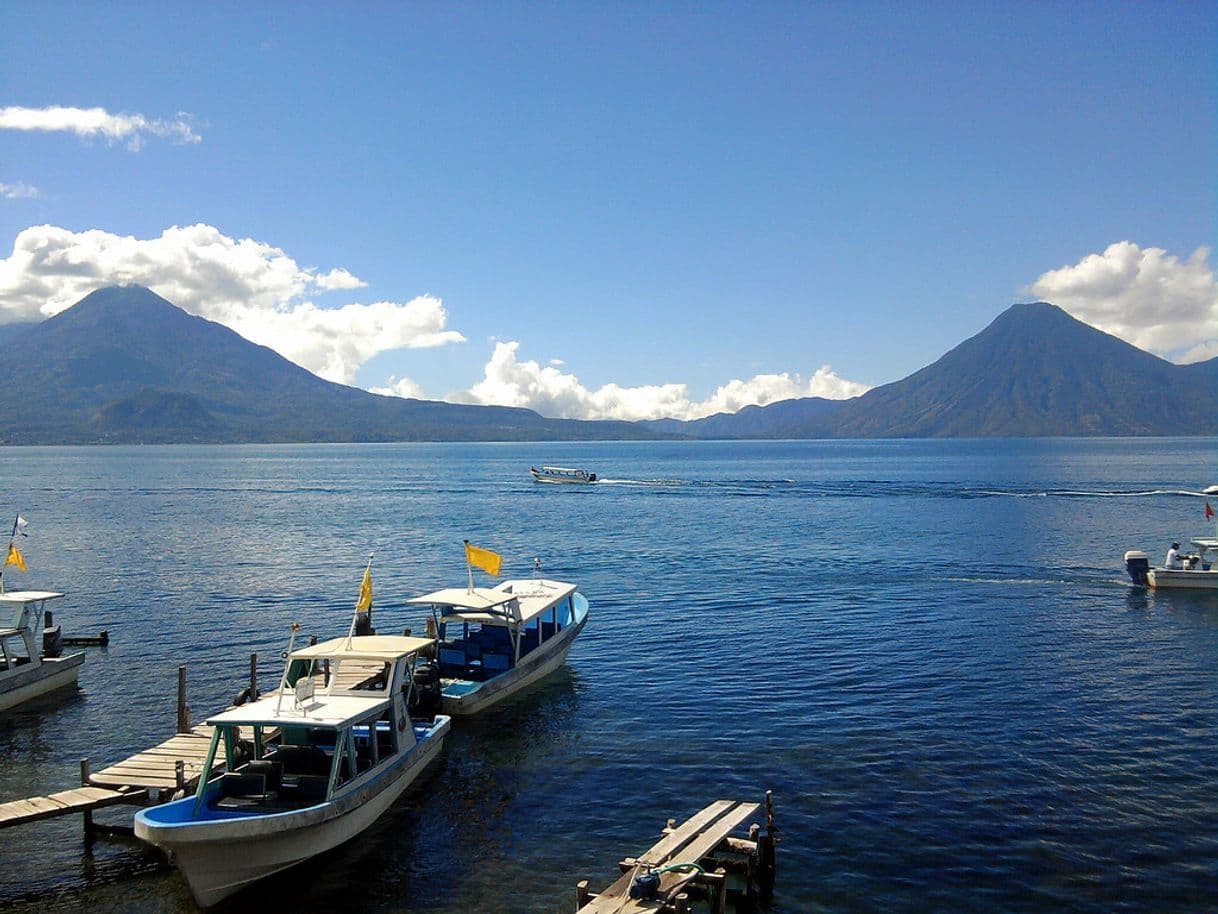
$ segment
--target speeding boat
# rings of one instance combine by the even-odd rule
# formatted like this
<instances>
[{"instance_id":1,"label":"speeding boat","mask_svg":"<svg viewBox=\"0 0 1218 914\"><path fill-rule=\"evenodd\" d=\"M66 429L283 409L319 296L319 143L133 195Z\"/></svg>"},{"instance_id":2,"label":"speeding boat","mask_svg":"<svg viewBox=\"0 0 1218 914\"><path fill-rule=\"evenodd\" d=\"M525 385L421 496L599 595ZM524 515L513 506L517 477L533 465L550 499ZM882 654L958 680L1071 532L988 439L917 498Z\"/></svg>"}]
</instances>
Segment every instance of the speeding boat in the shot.
<instances>
[{"instance_id":1,"label":"speeding boat","mask_svg":"<svg viewBox=\"0 0 1218 914\"><path fill-rule=\"evenodd\" d=\"M1163 588L1182 589L1218 589L1218 537L1197 537L1189 542L1195 551L1180 556L1181 568L1171 568L1164 566L1152 567L1145 552L1138 550L1127 551L1124 556L1127 571L1134 585L1149 587L1153 589Z\"/></svg>"},{"instance_id":2,"label":"speeding boat","mask_svg":"<svg viewBox=\"0 0 1218 914\"><path fill-rule=\"evenodd\" d=\"M540 482L566 484L589 484L597 482L597 477L595 473L590 473L582 469L551 466L544 466L540 468L531 465L530 472L535 481Z\"/></svg>"},{"instance_id":3,"label":"speeding boat","mask_svg":"<svg viewBox=\"0 0 1218 914\"><path fill-rule=\"evenodd\" d=\"M289 648L280 690L266 697L222 712L206 721L215 729L196 795L140 811L135 818L136 836L171 853L200 906L210 906L262 878L305 861L356 836L378 819L438 755L450 726L450 717L433 714L414 675L420 653L435 648L432 639L372 635L342 637L297 650Z\"/></svg>"},{"instance_id":4,"label":"speeding boat","mask_svg":"<svg viewBox=\"0 0 1218 914\"><path fill-rule=\"evenodd\" d=\"M51 692L76 686L79 670L85 658L83 651L62 656L60 628L44 626L46 602L65 596L60 592L26 590L0 592L0 625L8 624L0 629L0 712Z\"/></svg>"},{"instance_id":5,"label":"speeding boat","mask_svg":"<svg viewBox=\"0 0 1218 914\"><path fill-rule=\"evenodd\" d=\"M443 714L468 716L482 711L549 675L564 663L573 642L588 621L589 603L573 584L538 577L504 581L492 588L448 588L407 600L410 604L430 606L432 614L427 627L438 636L437 658Z\"/></svg>"}]
</instances>

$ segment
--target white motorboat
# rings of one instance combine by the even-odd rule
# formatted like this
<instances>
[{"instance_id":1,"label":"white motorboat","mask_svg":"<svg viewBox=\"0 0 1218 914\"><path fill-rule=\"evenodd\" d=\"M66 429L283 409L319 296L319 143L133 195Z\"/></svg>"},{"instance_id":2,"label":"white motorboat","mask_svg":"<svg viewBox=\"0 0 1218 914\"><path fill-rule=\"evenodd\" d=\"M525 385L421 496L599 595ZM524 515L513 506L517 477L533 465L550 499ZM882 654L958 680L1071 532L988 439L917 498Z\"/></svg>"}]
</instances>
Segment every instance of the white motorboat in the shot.
<instances>
[{"instance_id":1,"label":"white motorboat","mask_svg":"<svg viewBox=\"0 0 1218 914\"><path fill-rule=\"evenodd\" d=\"M434 648L433 639L371 635L339 638L289 652L280 690L269 696L228 710L207 720L215 732L196 795L140 811L135 818L135 835L171 853L200 906L209 906L267 876L307 860L356 836L381 816L439 753L451 723L449 716L430 714L414 675L420 652Z\"/></svg>"},{"instance_id":2,"label":"white motorboat","mask_svg":"<svg viewBox=\"0 0 1218 914\"><path fill-rule=\"evenodd\" d=\"M564 663L569 650L588 620L589 603L573 584L538 577L504 581L492 588L450 588L413 598L407 603L430 606L429 633L434 630L439 639L437 655L443 713L454 715L474 715L552 673Z\"/></svg>"},{"instance_id":3,"label":"white motorboat","mask_svg":"<svg viewBox=\"0 0 1218 914\"><path fill-rule=\"evenodd\" d=\"M1218 589L1218 537L1199 537L1191 540L1190 545L1195 548L1192 553L1181 555L1181 568L1171 568L1163 566L1152 567L1145 552L1138 550L1127 551L1124 556L1126 568L1134 584L1155 589L1163 588L1182 589Z\"/></svg>"},{"instance_id":4,"label":"white motorboat","mask_svg":"<svg viewBox=\"0 0 1218 914\"><path fill-rule=\"evenodd\" d=\"M0 593L0 625L7 625L0 629L0 712L50 692L77 686L78 671L84 660L84 652L62 655L60 649L60 630L58 626L50 628L44 626L46 602L65 596L59 592L27 590Z\"/></svg>"},{"instance_id":5,"label":"white motorboat","mask_svg":"<svg viewBox=\"0 0 1218 914\"><path fill-rule=\"evenodd\" d=\"M591 484L597 482L597 477L595 473L590 473L582 469L551 466L544 466L540 468L531 465L530 472L534 480L540 482L566 484Z\"/></svg>"}]
</instances>

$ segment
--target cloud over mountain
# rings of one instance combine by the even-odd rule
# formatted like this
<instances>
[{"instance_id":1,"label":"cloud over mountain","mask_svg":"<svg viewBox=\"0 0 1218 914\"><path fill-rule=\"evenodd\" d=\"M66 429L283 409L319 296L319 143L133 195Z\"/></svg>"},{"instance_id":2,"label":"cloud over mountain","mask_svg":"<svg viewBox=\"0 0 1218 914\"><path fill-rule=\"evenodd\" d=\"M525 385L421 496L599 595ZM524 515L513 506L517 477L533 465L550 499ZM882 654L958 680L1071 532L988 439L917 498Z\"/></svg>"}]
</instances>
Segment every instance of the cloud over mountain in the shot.
<instances>
[{"instance_id":1,"label":"cloud over mountain","mask_svg":"<svg viewBox=\"0 0 1218 914\"><path fill-rule=\"evenodd\" d=\"M483 380L453 398L459 402L526 407L545 415L563 418L639 420L665 418L694 419L720 412L733 412L747 405L763 405L781 400L813 396L842 399L865 393L868 386L839 378L828 365L820 367L806 383L798 374L762 374L747 380L734 379L722 385L705 401L691 401L686 383L624 387L611 383L594 390L585 387L574 374L566 373L554 364L543 366L534 360L520 361L517 356L519 341L500 341L485 368Z\"/></svg>"},{"instance_id":2,"label":"cloud over mountain","mask_svg":"<svg viewBox=\"0 0 1218 914\"><path fill-rule=\"evenodd\" d=\"M1201 246L1184 262L1160 248L1143 248L1127 240L1110 245L1102 254L1091 254L1077 263L1044 273L1027 290L1041 300L1053 302L1079 319L1140 348L1187 363L1218 356L1218 281L1208 261L1210 250Z\"/></svg>"},{"instance_id":3,"label":"cloud over mountain","mask_svg":"<svg viewBox=\"0 0 1218 914\"><path fill-rule=\"evenodd\" d=\"M448 315L440 299L422 295L406 303L386 301L322 309L308 299L310 295L361 288L366 284L343 268L322 271L302 266L280 249L258 240L230 238L209 224L167 228L158 238L140 239L94 230L79 233L53 226L33 226L17 235L11 256L0 261L0 323L37 320L58 313L100 286L134 283L147 286L192 313L226 325L253 342L263 344L326 379L350 384L361 364L378 353L397 349L432 347L465 340L460 333L445 329Z\"/></svg>"},{"instance_id":4,"label":"cloud over mountain","mask_svg":"<svg viewBox=\"0 0 1218 914\"><path fill-rule=\"evenodd\" d=\"M203 139L194 129L192 119L188 114L180 113L172 120L149 118L141 114L112 113L101 107L88 108L53 106L38 108L11 106L0 108L0 129L48 132L68 132L83 138L99 138L111 143L125 142L130 151L140 150L148 136L166 139L176 144L198 144Z\"/></svg>"}]
</instances>

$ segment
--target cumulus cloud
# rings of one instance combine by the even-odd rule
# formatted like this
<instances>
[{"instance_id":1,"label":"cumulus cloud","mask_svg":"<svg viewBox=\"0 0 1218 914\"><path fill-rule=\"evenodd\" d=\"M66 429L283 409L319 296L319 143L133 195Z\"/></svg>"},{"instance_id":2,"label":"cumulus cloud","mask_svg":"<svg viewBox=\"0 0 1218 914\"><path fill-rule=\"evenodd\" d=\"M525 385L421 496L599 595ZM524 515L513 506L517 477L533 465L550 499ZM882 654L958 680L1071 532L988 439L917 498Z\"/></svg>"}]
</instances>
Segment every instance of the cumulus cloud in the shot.
<instances>
[{"instance_id":1,"label":"cumulus cloud","mask_svg":"<svg viewBox=\"0 0 1218 914\"><path fill-rule=\"evenodd\" d=\"M395 376L390 376L384 387L370 387L369 392L386 396L392 396L417 399L426 399L426 395L421 386L409 378L399 378Z\"/></svg>"},{"instance_id":2,"label":"cumulus cloud","mask_svg":"<svg viewBox=\"0 0 1218 914\"><path fill-rule=\"evenodd\" d=\"M148 287L186 311L228 326L251 341L265 345L328 380L350 384L360 366L377 353L399 349L433 347L465 340L459 332L446 330L447 314L441 300L425 295L404 303L385 301L321 309L306 297L313 294L364 287L365 283L342 268L324 272L302 267L281 249L253 239L232 239L210 225L167 228L158 238L140 239L94 230L79 233L53 226L30 227L17 235L11 256L0 261L0 323L38 320L64 310L95 289L105 285L137 283Z\"/></svg>"},{"instance_id":3,"label":"cumulus cloud","mask_svg":"<svg viewBox=\"0 0 1218 914\"><path fill-rule=\"evenodd\" d=\"M837 377L830 366L822 366L807 381L788 373L759 375L749 380L732 380L718 388L706 401L691 401L686 383L625 387L611 383L593 391L583 386L576 376L562 371L552 363L544 366L535 361L518 359L519 341L498 341L481 381L451 399L469 403L526 407L553 418L638 420L664 418L694 419L720 412L734 412L747 405L763 405L785 399L814 396L838 399L862 395L869 387Z\"/></svg>"},{"instance_id":4,"label":"cumulus cloud","mask_svg":"<svg viewBox=\"0 0 1218 914\"><path fill-rule=\"evenodd\" d=\"M1102 254L1091 254L1077 263L1044 273L1026 289L1030 294L1059 306L1079 319L1143 349L1186 362L1218 355L1218 282L1208 262L1210 250L1201 246L1184 262L1160 248L1143 248L1127 240L1110 245Z\"/></svg>"},{"instance_id":5,"label":"cumulus cloud","mask_svg":"<svg viewBox=\"0 0 1218 914\"><path fill-rule=\"evenodd\" d=\"M39 197L40 193L35 187L19 182L11 184L0 182L0 197L7 199L34 199Z\"/></svg>"},{"instance_id":6,"label":"cumulus cloud","mask_svg":"<svg viewBox=\"0 0 1218 914\"><path fill-rule=\"evenodd\" d=\"M37 108L11 106L0 108L0 129L73 133L83 138L99 138L111 143L125 142L129 150L136 151L142 148L146 137L164 138L176 144L195 144L201 142L201 136L195 132L190 115L179 112L174 120L151 119L141 114L112 113L101 107L88 108L53 106Z\"/></svg>"}]
</instances>

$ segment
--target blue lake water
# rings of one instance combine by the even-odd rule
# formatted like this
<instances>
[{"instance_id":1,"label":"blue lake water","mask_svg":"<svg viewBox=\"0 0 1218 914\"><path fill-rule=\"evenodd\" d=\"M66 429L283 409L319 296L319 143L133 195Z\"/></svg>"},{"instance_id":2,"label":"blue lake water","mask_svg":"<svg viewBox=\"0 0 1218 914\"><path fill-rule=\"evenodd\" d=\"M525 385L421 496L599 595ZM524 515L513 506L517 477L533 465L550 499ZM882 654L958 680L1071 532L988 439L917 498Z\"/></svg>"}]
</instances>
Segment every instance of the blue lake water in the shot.
<instances>
[{"instance_id":1,"label":"blue lake water","mask_svg":"<svg viewBox=\"0 0 1218 914\"><path fill-rule=\"evenodd\" d=\"M83 756L97 769L173 734L177 667L186 664L195 720L226 705L247 680L250 651L258 651L263 682L274 680L292 621L323 637L346 631L365 559L373 551L377 629L423 625L404 598L464 580L463 538L502 553L507 575L527 576L537 555L548 576L576 581L591 600L591 619L561 674L507 706L456 726L441 766L357 842L241 901L302 911L569 912L578 879L600 889L616 874L616 861L650 846L667 817L683 818L717 797L755 799L772 788L783 835L773 912L1195 911L1218 906L1218 597L1152 595L1128 587L1120 559L1126 548L1145 548L1157 563L1170 541L1206 532L1202 487L1218 482L1218 442L1212 439L1110 440L495 444L0 449L0 509L29 519L28 574L7 572L8 585L67 590L56 611L68 634L111 632L109 649L89 648L77 695L0 719L0 801L74 787ZM100 841L86 857L76 817L0 833L0 908L18 911L193 911L182 879L137 843ZM526 470L543 462L588 467L604 479L592 488L535 485Z\"/></svg>"}]
</instances>

